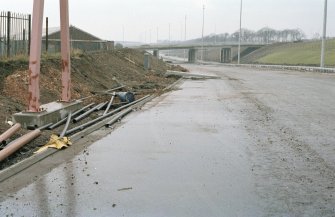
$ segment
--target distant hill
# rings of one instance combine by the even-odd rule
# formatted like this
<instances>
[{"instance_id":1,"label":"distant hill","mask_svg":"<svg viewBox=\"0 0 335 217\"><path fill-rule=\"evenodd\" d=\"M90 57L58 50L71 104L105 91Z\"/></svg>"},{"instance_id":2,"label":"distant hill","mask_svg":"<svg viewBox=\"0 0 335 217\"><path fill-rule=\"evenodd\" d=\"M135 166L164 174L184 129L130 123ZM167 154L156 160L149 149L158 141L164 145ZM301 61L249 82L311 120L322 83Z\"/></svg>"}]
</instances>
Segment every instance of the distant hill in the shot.
<instances>
[{"instance_id":1,"label":"distant hill","mask_svg":"<svg viewBox=\"0 0 335 217\"><path fill-rule=\"evenodd\" d=\"M263 47L247 55L241 57L241 63L257 64L255 63L262 64L299 65L320 66L321 45L321 41L303 41L305 42L287 43L278 43ZM325 61L326 66L335 66L335 39L327 40L326 48Z\"/></svg>"}]
</instances>

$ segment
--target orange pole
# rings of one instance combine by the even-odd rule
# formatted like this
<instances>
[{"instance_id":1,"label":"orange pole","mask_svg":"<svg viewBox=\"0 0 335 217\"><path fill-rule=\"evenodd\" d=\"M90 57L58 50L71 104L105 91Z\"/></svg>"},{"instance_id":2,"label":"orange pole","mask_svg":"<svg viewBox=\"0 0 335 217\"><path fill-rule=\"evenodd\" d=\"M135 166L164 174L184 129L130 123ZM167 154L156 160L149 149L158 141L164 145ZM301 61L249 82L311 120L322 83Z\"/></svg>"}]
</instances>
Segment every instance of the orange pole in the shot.
<instances>
[{"instance_id":1,"label":"orange pole","mask_svg":"<svg viewBox=\"0 0 335 217\"><path fill-rule=\"evenodd\" d=\"M21 124L17 123L14 125L9 129L1 135L0 136L0 143L1 143L6 140L12 136L21 128Z\"/></svg>"},{"instance_id":2,"label":"orange pole","mask_svg":"<svg viewBox=\"0 0 335 217\"><path fill-rule=\"evenodd\" d=\"M42 32L43 20L44 4L44 0L34 0L33 13L32 25L31 42L30 48L29 67L29 88L28 86L29 94L29 100L28 111L35 112L39 112L40 102L40 91L39 86L40 66L41 50Z\"/></svg>"},{"instance_id":3,"label":"orange pole","mask_svg":"<svg viewBox=\"0 0 335 217\"><path fill-rule=\"evenodd\" d=\"M35 130L30 132L17 139L9 144L2 150L0 152L0 162L1 162L10 156L22 147L37 137L41 135L41 130L37 129Z\"/></svg>"},{"instance_id":4,"label":"orange pole","mask_svg":"<svg viewBox=\"0 0 335 217\"><path fill-rule=\"evenodd\" d=\"M60 12L61 34L61 46L62 68L62 91L61 100L67 102L71 100L71 70L70 49L70 43L69 22L69 7L68 0L60 0Z\"/></svg>"}]
</instances>

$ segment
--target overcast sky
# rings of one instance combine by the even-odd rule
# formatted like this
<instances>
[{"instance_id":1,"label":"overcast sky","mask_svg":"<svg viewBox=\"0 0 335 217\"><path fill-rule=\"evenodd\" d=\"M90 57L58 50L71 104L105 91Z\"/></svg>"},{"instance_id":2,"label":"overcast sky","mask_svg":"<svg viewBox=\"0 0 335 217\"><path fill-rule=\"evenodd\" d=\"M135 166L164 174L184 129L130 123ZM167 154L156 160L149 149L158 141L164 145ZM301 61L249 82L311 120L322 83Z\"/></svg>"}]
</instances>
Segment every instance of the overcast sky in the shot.
<instances>
[{"instance_id":1,"label":"overcast sky","mask_svg":"<svg viewBox=\"0 0 335 217\"><path fill-rule=\"evenodd\" d=\"M201 37L202 19L202 5L206 5L205 14L205 35L215 33L233 32L239 29L239 12L240 0L69 0L70 4L70 23L101 38L109 40L123 40L123 28L125 41L137 41L156 42L157 38L157 27L159 40L169 39L169 23L171 30L171 40L179 40L184 38L184 30L185 14L187 17L187 39ZM322 28L324 0L243 0L243 18L242 24L243 28L257 30L265 26L271 27L276 29L295 28L300 28L310 37L317 33L321 34ZM0 10L24 13L32 13L33 0L1 0ZM45 16L49 16L49 26L54 27L59 26L59 0L45 0ZM328 36L335 36L335 0L328 0Z\"/></svg>"}]
</instances>

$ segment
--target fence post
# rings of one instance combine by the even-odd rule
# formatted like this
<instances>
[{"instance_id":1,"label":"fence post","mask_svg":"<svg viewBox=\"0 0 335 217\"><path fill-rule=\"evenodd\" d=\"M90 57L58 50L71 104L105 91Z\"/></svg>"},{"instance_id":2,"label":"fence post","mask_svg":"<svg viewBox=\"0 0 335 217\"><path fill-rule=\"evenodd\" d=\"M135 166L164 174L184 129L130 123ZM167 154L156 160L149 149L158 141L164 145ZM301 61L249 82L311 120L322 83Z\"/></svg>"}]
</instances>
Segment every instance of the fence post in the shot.
<instances>
[{"instance_id":1,"label":"fence post","mask_svg":"<svg viewBox=\"0 0 335 217\"><path fill-rule=\"evenodd\" d=\"M26 38L25 33L26 35L26 30L27 29L23 28L22 37L22 54L24 54L26 50Z\"/></svg>"},{"instance_id":2,"label":"fence post","mask_svg":"<svg viewBox=\"0 0 335 217\"><path fill-rule=\"evenodd\" d=\"M49 26L48 21L48 17L46 17L46 36L45 41L46 51L48 54L48 41L49 43L48 39L49 41L48 27Z\"/></svg>"},{"instance_id":3,"label":"fence post","mask_svg":"<svg viewBox=\"0 0 335 217\"><path fill-rule=\"evenodd\" d=\"M9 59L10 55L10 46L11 42L10 41L11 25L11 12L8 11L7 14L7 56Z\"/></svg>"},{"instance_id":4,"label":"fence post","mask_svg":"<svg viewBox=\"0 0 335 217\"><path fill-rule=\"evenodd\" d=\"M28 57L30 55L30 51L31 39L31 15L29 15L28 20Z\"/></svg>"}]
</instances>

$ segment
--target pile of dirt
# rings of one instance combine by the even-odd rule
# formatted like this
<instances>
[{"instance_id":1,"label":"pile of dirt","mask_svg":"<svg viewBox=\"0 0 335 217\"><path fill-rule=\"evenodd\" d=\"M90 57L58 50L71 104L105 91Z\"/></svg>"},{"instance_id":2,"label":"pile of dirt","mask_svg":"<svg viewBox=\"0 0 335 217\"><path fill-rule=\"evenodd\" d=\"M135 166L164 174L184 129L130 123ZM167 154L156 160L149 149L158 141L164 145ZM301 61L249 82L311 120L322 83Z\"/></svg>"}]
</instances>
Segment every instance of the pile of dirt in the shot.
<instances>
[{"instance_id":1,"label":"pile of dirt","mask_svg":"<svg viewBox=\"0 0 335 217\"><path fill-rule=\"evenodd\" d=\"M124 90L135 92L140 95L160 92L166 87L178 79L174 77L165 78L164 74L166 70L185 71L182 67L165 63L164 61L151 56L151 69L147 71L144 68L144 52L130 49L118 50L93 53L78 53L72 56L71 74L72 86L71 90L73 99L79 99L90 96L94 96L95 92L103 91L124 85ZM0 62L1 67L0 72L0 133L2 133L10 127L7 122L13 113L24 111L26 108L28 96L28 60L11 60L13 61ZM59 56L43 56L41 63L41 73L40 80L41 104L45 104L59 99L61 94L61 62ZM21 150L19 152L0 164L0 170L21 160L30 156L37 147L46 143L51 133L46 132L38 139ZM101 97L93 97L83 103L101 102ZM12 140L27 132L26 130L21 130ZM0 146L0 151L4 145Z\"/></svg>"}]
</instances>

